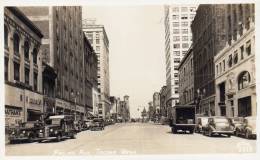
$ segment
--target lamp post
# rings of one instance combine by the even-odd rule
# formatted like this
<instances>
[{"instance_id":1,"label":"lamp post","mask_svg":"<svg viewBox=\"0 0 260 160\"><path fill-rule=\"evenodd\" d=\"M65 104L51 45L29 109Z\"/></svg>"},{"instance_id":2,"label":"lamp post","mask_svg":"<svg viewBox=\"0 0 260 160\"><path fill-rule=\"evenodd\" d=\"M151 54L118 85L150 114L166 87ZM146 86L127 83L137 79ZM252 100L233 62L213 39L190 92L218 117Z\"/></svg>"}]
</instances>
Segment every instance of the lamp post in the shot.
<instances>
[{"instance_id":1,"label":"lamp post","mask_svg":"<svg viewBox=\"0 0 260 160\"><path fill-rule=\"evenodd\" d=\"M74 97L74 92L72 90L71 94L72 98L74 98L74 108L75 106L74 111L74 116L76 120L76 99L78 95L79 97L79 92L76 92L75 96ZM70 113L72 113L72 105L70 108Z\"/></svg>"}]
</instances>

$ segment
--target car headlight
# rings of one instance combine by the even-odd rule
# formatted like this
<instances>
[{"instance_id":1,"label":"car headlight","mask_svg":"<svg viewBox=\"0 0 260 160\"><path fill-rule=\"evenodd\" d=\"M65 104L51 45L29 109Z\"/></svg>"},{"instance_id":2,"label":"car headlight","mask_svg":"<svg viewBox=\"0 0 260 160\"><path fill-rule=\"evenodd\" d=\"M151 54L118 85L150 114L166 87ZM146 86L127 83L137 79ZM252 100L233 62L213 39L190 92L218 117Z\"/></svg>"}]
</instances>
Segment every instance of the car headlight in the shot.
<instances>
[{"instance_id":1,"label":"car headlight","mask_svg":"<svg viewBox=\"0 0 260 160\"><path fill-rule=\"evenodd\" d=\"M53 132L53 129L50 129L50 132Z\"/></svg>"},{"instance_id":2,"label":"car headlight","mask_svg":"<svg viewBox=\"0 0 260 160\"><path fill-rule=\"evenodd\" d=\"M25 133L25 131L21 132L24 133Z\"/></svg>"},{"instance_id":3,"label":"car headlight","mask_svg":"<svg viewBox=\"0 0 260 160\"><path fill-rule=\"evenodd\" d=\"M39 132L42 132L42 130L39 130Z\"/></svg>"},{"instance_id":4,"label":"car headlight","mask_svg":"<svg viewBox=\"0 0 260 160\"><path fill-rule=\"evenodd\" d=\"M59 132L57 130L53 133L57 134Z\"/></svg>"},{"instance_id":5,"label":"car headlight","mask_svg":"<svg viewBox=\"0 0 260 160\"><path fill-rule=\"evenodd\" d=\"M15 134L14 130L11 134Z\"/></svg>"}]
</instances>

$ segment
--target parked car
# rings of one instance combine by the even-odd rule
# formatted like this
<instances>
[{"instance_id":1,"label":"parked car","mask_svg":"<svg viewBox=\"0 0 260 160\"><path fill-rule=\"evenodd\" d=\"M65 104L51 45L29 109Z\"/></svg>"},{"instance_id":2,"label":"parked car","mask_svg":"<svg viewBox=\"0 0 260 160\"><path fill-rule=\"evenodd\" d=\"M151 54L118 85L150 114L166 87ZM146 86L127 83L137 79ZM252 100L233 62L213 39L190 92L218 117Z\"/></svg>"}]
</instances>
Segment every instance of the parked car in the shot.
<instances>
[{"instance_id":1,"label":"parked car","mask_svg":"<svg viewBox=\"0 0 260 160\"><path fill-rule=\"evenodd\" d=\"M232 117L227 119L229 120L229 121L231 125L234 132L234 135L236 135L236 132L237 128L243 124L244 118L242 117Z\"/></svg>"},{"instance_id":2,"label":"parked car","mask_svg":"<svg viewBox=\"0 0 260 160\"><path fill-rule=\"evenodd\" d=\"M203 117L197 117L196 120L195 132L197 133L201 133L205 131L204 130L208 122L208 118L210 117L201 116Z\"/></svg>"},{"instance_id":3,"label":"parked car","mask_svg":"<svg viewBox=\"0 0 260 160\"><path fill-rule=\"evenodd\" d=\"M57 115L53 116L50 116L46 121L45 125L42 129L38 131L37 138L38 136L38 141L41 142L47 140L52 140L61 141L61 140L66 138L70 138L74 139L77 132L76 132L74 120L74 116L72 115Z\"/></svg>"},{"instance_id":4,"label":"parked car","mask_svg":"<svg viewBox=\"0 0 260 160\"><path fill-rule=\"evenodd\" d=\"M226 117L218 116L214 116L216 117L210 117L208 118L208 122L204 130L203 134L205 135L212 136L216 134L220 135L223 134L228 136L229 137L234 133L233 129L231 125Z\"/></svg>"},{"instance_id":5,"label":"parked car","mask_svg":"<svg viewBox=\"0 0 260 160\"><path fill-rule=\"evenodd\" d=\"M101 118L95 118L94 120L93 118L92 124L91 122L90 129L91 131L99 129L97 130L104 130L105 124L104 125L104 120Z\"/></svg>"},{"instance_id":6,"label":"parked car","mask_svg":"<svg viewBox=\"0 0 260 160\"><path fill-rule=\"evenodd\" d=\"M243 136L248 139L252 138L256 139L257 135L256 134L256 117L249 116L251 117L245 117L244 120L243 124L239 126L236 128L236 132L235 132L237 136Z\"/></svg>"},{"instance_id":7,"label":"parked car","mask_svg":"<svg viewBox=\"0 0 260 160\"><path fill-rule=\"evenodd\" d=\"M36 137L37 131L38 130L40 130L42 126L42 124L41 123L37 121L36 123L25 123L21 124L18 128L14 129L9 136L10 145L16 142L23 142L27 141L28 142L32 142L36 140L37 136Z\"/></svg>"},{"instance_id":8,"label":"parked car","mask_svg":"<svg viewBox=\"0 0 260 160\"><path fill-rule=\"evenodd\" d=\"M92 120L90 119L86 119L88 120L84 120L83 125L83 130L85 130L89 129L92 122Z\"/></svg>"}]
</instances>

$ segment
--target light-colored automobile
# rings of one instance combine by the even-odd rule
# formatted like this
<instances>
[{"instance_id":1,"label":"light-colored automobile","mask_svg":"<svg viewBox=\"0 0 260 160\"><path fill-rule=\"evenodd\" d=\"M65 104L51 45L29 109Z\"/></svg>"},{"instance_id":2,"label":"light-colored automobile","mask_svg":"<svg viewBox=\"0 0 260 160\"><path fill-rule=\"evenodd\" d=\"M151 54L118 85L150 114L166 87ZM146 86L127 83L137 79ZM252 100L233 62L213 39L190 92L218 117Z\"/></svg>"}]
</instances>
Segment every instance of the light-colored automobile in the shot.
<instances>
[{"instance_id":1,"label":"light-colored automobile","mask_svg":"<svg viewBox=\"0 0 260 160\"><path fill-rule=\"evenodd\" d=\"M217 134L217 135L221 135L223 134L228 136L229 137L234 133L233 129L230 123L226 117L218 116L213 116L215 117L210 117L208 118L208 122L204 130L203 134L206 135L210 136L210 137Z\"/></svg>"},{"instance_id":2,"label":"light-colored automobile","mask_svg":"<svg viewBox=\"0 0 260 160\"><path fill-rule=\"evenodd\" d=\"M236 135L236 129L243 124L244 118L242 117L232 117L228 118L228 119L231 125L234 132L234 135Z\"/></svg>"},{"instance_id":3,"label":"light-colored automobile","mask_svg":"<svg viewBox=\"0 0 260 160\"><path fill-rule=\"evenodd\" d=\"M256 134L256 117L249 116L251 117L245 117L244 119L244 123L240 126L236 128L236 132L235 132L237 136L242 136L248 139L252 138L256 139L257 135Z\"/></svg>"},{"instance_id":4,"label":"light-colored automobile","mask_svg":"<svg viewBox=\"0 0 260 160\"><path fill-rule=\"evenodd\" d=\"M88 130L89 129L91 124L93 120L89 119L87 119L83 121L83 130Z\"/></svg>"},{"instance_id":5,"label":"light-colored automobile","mask_svg":"<svg viewBox=\"0 0 260 160\"><path fill-rule=\"evenodd\" d=\"M196 122L195 131L196 133L200 133L204 132L204 128L205 128L208 122L208 118L210 117L203 116L201 117L196 117Z\"/></svg>"}]
</instances>

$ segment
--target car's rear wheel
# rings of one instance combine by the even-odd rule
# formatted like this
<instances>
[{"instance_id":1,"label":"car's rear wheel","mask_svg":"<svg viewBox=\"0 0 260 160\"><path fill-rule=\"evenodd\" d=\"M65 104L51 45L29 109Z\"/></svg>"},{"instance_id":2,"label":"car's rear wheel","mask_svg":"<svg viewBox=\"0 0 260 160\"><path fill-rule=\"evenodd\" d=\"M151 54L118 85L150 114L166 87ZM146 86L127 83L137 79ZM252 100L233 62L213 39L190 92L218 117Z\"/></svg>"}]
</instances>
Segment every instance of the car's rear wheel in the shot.
<instances>
[{"instance_id":1,"label":"car's rear wheel","mask_svg":"<svg viewBox=\"0 0 260 160\"><path fill-rule=\"evenodd\" d=\"M227 137L231 137L231 135L229 134L227 134Z\"/></svg>"},{"instance_id":2,"label":"car's rear wheel","mask_svg":"<svg viewBox=\"0 0 260 160\"><path fill-rule=\"evenodd\" d=\"M211 137L212 137L212 131L210 129L208 132L208 136Z\"/></svg>"},{"instance_id":3,"label":"car's rear wheel","mask_svg":"<svg viewBox=\"0 0 260 160\"><path fill-rule=\"evenodd\" d=\"M60 134L58 135L56 140L58 141L56 142L60 142L61 140L61 135Z\"/></svg>"}]
</instances>

